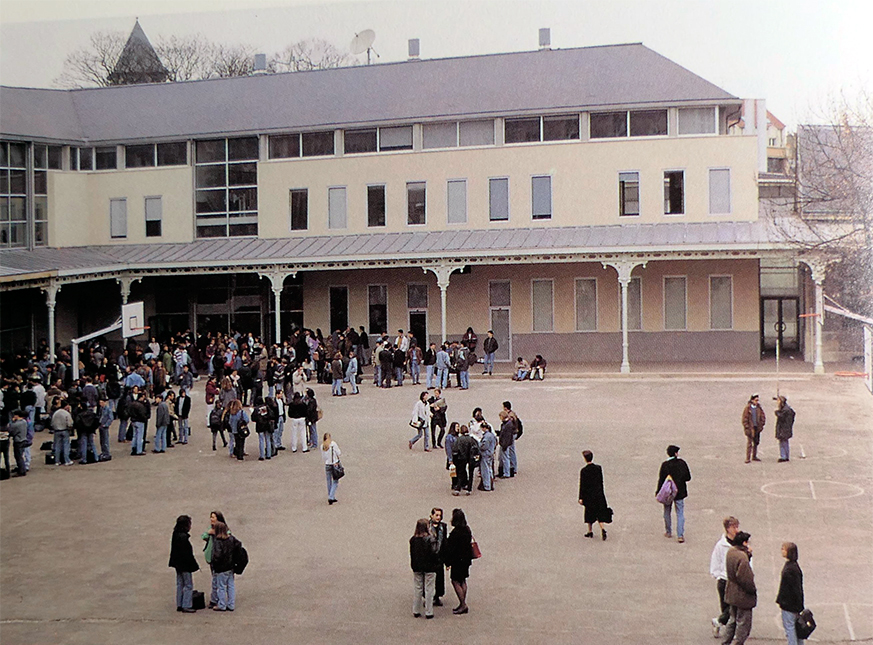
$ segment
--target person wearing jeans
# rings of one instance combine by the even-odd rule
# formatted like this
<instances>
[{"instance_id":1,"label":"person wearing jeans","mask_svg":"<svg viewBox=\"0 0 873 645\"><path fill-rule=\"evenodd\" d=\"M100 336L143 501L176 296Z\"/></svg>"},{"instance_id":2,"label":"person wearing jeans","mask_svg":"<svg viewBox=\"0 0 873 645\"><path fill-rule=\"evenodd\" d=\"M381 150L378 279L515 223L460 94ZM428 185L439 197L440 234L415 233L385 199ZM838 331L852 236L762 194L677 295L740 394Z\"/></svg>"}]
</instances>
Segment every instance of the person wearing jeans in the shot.
<instances>
[{"instance_id":1,"label":"person wearing jeans","mask_svg":"<svg viewBox=\"0 0 873 645\"><path fill-rule=\"evenodd\" d=\"M493 330L489 330L483 344L484 357L483 374L493 375L494 358L498 347L498 343L493 334Z\"/></svg>"},{"instance_id":2,"label":"person wearing jeans","mask_svg":"<svg viewBox=\"0 0 873 645\"><path fill-rule=\"evenodd\" d=\"M417 429L417 434L409 440L408 444L410 449L420 438L424 437L424 447L425 451L429 451L428 432L430 413L430 409L427 403L428 395L428 391L422 391L419 398L414 407L410 421L410 425Z\"/></svg>"},{"instance_id":3,"label":"person wearing jeans","mask_svg":"<svg viewBox=\"0 0 873 645\"><path fill-rule=\"evenodd\" d=\"M74 424L72 416L70 412L71 408L70 403L65 401L64 405L55 412L51 419L51 426L54 431L53 444L56 465L63 465L72 464L70 457L70 430Z\"/></svg>"},{"instance_id":4,"label":"person wearing jeans","mask_svg":"<svg viewBox=\"0 0 873 645\"><path fill-rule=\"evenodd\" d=\"M665 537L672 538L671 511L674 504L676 508L678 542L685 543L684 531L685 527L684 514L684 501L687 497L687 482L691 480L691 473L685 461L678 457L679 447L671 444L666 450L669 458L661 464L655 495L657 495L669 475L676 486L677 492L674 502L670 504L664 504L664 513Z\"/></svg>"},{"instance_id":5,"label":"person wearing jeans","mask_svg":"<svg viewBox=\"0 0 873 645\"><path fill-rule=\"evenodd\" d=\"M216 590L217 600L213 611L235 611L234 555L239 547L239 540L230 534L226 524L221 521L216 521L212 527L214 535L211 565L213 576L213 585Z\"/></svg>"},{"instance_id":6,"label":"person wearing jeans","mask_svg":"<svg viewBox=\"0 0 873 645\"><path fill-rule=\"evenodd\" d=\"M194 556L190 541L191 517L186 515L182 515L177 518L172 537L170 558L168 566L176 569L176 603L177 611L185 613L193 613L192 602L193 582L192 573L200 569Z\"/></svg>"},{"instance_id":7,"label":"person wearing jeans","mask_svg":"<svg viewBox=\"0 0 873 645\"><path fill-rule=\"evenodd\" d=\"M782 546L781 554L786 560L782 570L779 589L776 601L780 608L783 626L786 636L788 645L798 645L804 643L805 639L798 639L795 627L799 613L804 610L803 574L797 562L798 558L798 552L797 545L791 542L784 542Z\"/></svg>"},{"instance_id":8,"label":"person wearing jeans","mask_svg":"<svg viewBox=\"0 0 873 645\"><path fill-rule=\"evenodd\" d=\"M752 551L748 543L750 538L748 533L739 531L732 542L733 548L729 550L726 556L726 563L727 582L725 592L725 602L730 605L730 617L725 629L722 645L743 645L749 636L752 626L753 610L757 603L757 593L754 575L750 562Z\"/></svg>"},{"instance_id":9,"label":"person wearing jeans","mask_svg":"<svg viewBox=\"0 0 873 645\"><path fill-rule=\"evenodd\" d=\"M420 617L423 609L426 619L433 619L433 611L436 577L441 565L437 552L437 541L430 531L428 519L418 519L414 534L410 539L410 554L414 585L413 594L413 617Z\"/></svg>"},{"instance_id":10,"label":"person wearing jeans","mask_svg":"<svg viewBox=\"0 0 873 645\"><path fill-rule=\"evenodd\" d=\"M333 441L330 433L325 433L323 439L321 446L321 453L325 466L326 480L328 492L328 504L332 505L337 502L336 493L338 481L333 474L333 466L340 463L341 452L337 444Z\"/></svg>"}]
</instances>

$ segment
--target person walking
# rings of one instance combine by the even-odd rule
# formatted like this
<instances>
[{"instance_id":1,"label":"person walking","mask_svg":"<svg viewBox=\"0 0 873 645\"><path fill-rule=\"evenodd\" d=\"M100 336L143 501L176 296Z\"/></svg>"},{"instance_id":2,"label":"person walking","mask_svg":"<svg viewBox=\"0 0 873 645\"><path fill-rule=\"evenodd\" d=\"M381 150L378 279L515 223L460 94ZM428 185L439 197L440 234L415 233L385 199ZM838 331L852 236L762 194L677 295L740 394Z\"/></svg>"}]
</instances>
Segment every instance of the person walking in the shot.
<instances>
[{"instance_id":1,"label":"person walking","mask_svg":"<svg viewBox=\"0 0 873 645\"><path fill-rule=\"evenodd\" d=\"M462 509L457 508L452 511L451 524L453 528L445 542L441 555L446 568L450 573L450 578L460 604L452 610L455 615L468 614L469 609L466 603L468 589L467 580L473 557L472 544L472 534Z\"/></svg>"},{"instance_id":2,"label":"person walking","mask_svg":"<svg viewBox=\"0 0 873 645\"><path fill-rule=\"evenodd\" d=\"M766 416L759 402L759 394L753 394L744 409L742 416L742 425L747 441L745 462L747 465L751 461L761 461L757 455L757 451L760 439L760 435L764 427Z\"/></svg>"},{"instance_id":3,"label":"person walking","mask_svg":"<svg viewBox=\"0 0 873 645\"><path fill-rule=\"evenodd\" d=\"M424 437L424 451L430 452L428 441L428 428L430 417L430 408L427 403L428 395L428 391L422 391L418 400L414 406L410 422L411 426L417 429L417 434L409 440L408 445L410 451L413 446L420 438Z\"/></svg>"},{"instance_id":4,"label":"person walking","mask_svg":"<svg viewBox=\"0 0 873 645\"><path fill-rule=\"evenodd\" d=\"M782 623L786 636L788 645L799 645L807 641L805 639L798 639L795 627L799 613L804 610L803 575L798 563L798 550L797 545L791 542L784 542L781 548L781 554L786 560L781 573L780 584L776 600L781 610Z\"/></svg>"},{"instance_id":5,"label":"person walking","mask_svg":"<svg viewBox=\"0 0 873 645\"><path fill-rule=\"evenodd\" d=\"M214 538L211 562L211 566L214 580L213 585L216 589L217 601L212 611L234 611L235 605L234 557L241 545L237 538L231 535L226 524L220 521L216 521L212 529Z\"/></svg>"},{"instance_id":6,"label":"person walking","mask_svg":"<svg viewBox=\"0 0 873 645\"><path fill-rule=\"evenodd\" d=\"M752 556L752 550L748 543L751 536L747 533L740 531L736 535L733 541L733 546L726 555L726 565L727 581L725 593L725 600L730 606L730 617L725 629L725 635L721 645L743 645L748 638L752 627L752 612L757 602L757 592L753 572L750 561Z\"/></svg>"},{"instance_id":7,"label":"person walking","mask_svg":"<svg viewBox=\"0 0 873 645\"><path fill-rule=\"evenodd\" d=\"M793 437L793 428L795 417L795 412L788 403L785 396L779 395L777 398L778 404L775 412L776 418L775 436L779 443L780 455L778 463L788 462L790 459L789 440Z\"/></svg>"},{"instance_id":8,"label":"person walking","mask_svg":"<svg viewBox=\"0 0 873 645\"><path fill-rule=\"evenodd\" d=\"M171 542L171 551L168 566L176 569L176 604L178 612L189 613L195 612L192 606L193 581L192 574L200 569L196 561L190 541L191 517L186 515L180 515L176 521Z\"/></svg>"},{"instance_id":9,"label":"person walking","mask_svg":"<svg viewBox=\"0 0 873 645\"><path fill-rule=\"evenodd\" d=\"M337 444L333 441L330 433L324 433L323 440L321 446L321 452L325 466L326 477L328 493L328 502L330 506L338 501L336 498L336 492L339 480L335 476L333 467L340 464L341 451Z\"/></svg>"},{"instance_id":10,"label":"person walking","mask_svg":"<svg viewBox=\"0 0 873 645\"><path fill-rule=\"evenodd\" d=\"M593 453L585 449L582 454L586 464L580 471L579 504L584 506L584 521L587 525L588 530L584 537L593 538L593 523L597 522L601 530L601 537L604 542L607 538L607 533L604 527L604 522L608 523L611 519L604 489L602 467L593 463Z\"/></svg>"},{"instance_id":11,"label":"person walking","mask_svg":"<svg viewBox=\"0 0 873 645\"><path fill-rule=\"evenodd\" d=\"M658 482L655 493L657 495L669 475L672 479L677 489L675 499L670 504L663 504L664 512L665 538L672 538L671 516L674 503L676 510L677 534L679 543L685 543L685 528L684 505L687 494L687 482L691 480L691 473L685 461L677 456L681 448L675 445L671 445L666 448L668 459L661 464Z\"/></svg>"},{"instance_id":12,"label":"person walking","mask_svg":"<svg viewBox=\"0 0 873 645\"><path fill-rule=\"evenodd\" d=\"M736 536L739 530L739 520L732 515L723 520L724 533L716 543L711 554L710 571L711 576L716 579L721 614L711 620L714 639L718 638L722 629L727 623L729 619L729 606L725 601L725 588L727 583L726 562L726 556L732 545L732 541Z\"/></svg>"},{"instance_id":13,"label":"person walking","mask_svg":"<svg viewBox=\"0 0 873 645\"><path fill-rule=\"evenodd\" d=\"M420 617L422 613L422 605L424 605L424 614L427 619L433 619L433 607L436 578L440 563L437 553L437 543L435 537L431 534L428 520L423 518L417 521L414 534L410 539L410 557L414 583L413 608L413 617Z\"/></svg>"}]
</instances>

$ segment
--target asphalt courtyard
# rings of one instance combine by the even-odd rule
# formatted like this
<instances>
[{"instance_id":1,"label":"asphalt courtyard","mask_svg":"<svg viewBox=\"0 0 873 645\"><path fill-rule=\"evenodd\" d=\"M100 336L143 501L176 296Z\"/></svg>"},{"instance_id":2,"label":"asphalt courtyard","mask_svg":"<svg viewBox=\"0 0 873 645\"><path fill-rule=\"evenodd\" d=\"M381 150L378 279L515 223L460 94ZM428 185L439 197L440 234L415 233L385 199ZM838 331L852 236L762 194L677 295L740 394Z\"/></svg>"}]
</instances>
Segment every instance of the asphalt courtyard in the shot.
<instances>
[{"instance_id":1,"label":"asphalt courtyard","mask_svg":"<svg viewBox=\"0 0 873 645\"><path fill-rule=\"evenodd\" d=\"M328 386L316 386L324 416L318 430L331 432L341 448L347 475L339 484L338 504L329 507L320 455L285 452L269 462L258 462L256 441L249 440L249 457L243 464L212 448L203 417L202 382L195 387L192 443L134 460L125 446L114 443L111 463L64 468L45 465L40 452L28 477L2 482L0 493L0 640L4 645L64 644L329 643L500 643L713 644L709 620L717 613L716 585L709 575L709 558L725 515L735 514L751 537L759 598L750 643L784 643L775 603L783 540L798 543L807 603L820 625L811 642L845 643L873 641L873 440L873 398L858 379L784 373L779 386L797 412L791 462L778 464L772 410L775 381L771 373L712 373L665 376L659 374L563 376L540 383L515 384L506 377L474 378L470 391L448 390L449 420L466 421L477 404L494 423L502 400L510 399L526 426L518 445L520 474L489 493L475 491L471 497L451 497L443 453L407 449L409 416L420 386L376 390L366 383L358 397L330 398ZM415 523L435 506L464 509L484 555L471 566L467 615L454 617L452 590L432 621L413 618L408 545ZM173 523L179 513L193 516L192 544L203 569L200 536L213 509L221 509L250 554L250 566L238 580L236 612L175 612L175 576L167 564ZM678 445L691 470L685 545L664 537L660 506L654 499L658 467L670 442ZM616 514L607 541L583 539L582 509L577 503L578 475L585 447L604 468L607 497ZM742 409L751 392L760 392L768 417L758 463L743 465ZM194 574L195 589L209 590L209 569Z\"/></svg>"}]
</instances>

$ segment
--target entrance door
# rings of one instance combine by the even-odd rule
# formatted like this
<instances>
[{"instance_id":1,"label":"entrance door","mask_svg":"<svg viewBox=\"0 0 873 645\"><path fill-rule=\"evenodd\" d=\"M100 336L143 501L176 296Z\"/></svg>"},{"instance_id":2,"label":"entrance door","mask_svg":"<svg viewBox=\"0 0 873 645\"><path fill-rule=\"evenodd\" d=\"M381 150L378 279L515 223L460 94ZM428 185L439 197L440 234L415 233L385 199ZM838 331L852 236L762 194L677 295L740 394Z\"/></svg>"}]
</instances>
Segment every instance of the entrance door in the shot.
<instances>
[{"instance_id":1,"label":"entrance door","mask_svg":"<svg viewBox=\"0 0 873 645\"><path fill-rule=\"evenodd\" d=\"M344 286L332 286L329 293L330 321L330 328L329 333L338 330L344 332L348 326L348 288Z\"/></svg>"},{"instance_id":2,"label":"entrance door","mask_svg":"<svg viewBox=\"0 0 873 645\"><path fill-rule=\"evenodd\" d=\"M491 328L498 343L498 349L495 355L495 360L500 361L512 361L510 326L510 310L507 308L491 308Z\"/></svg>"},{"instance_id":3,"label":"entrance door","mask_svg":"<svg viewBox=\"0 0 873 645\"><path fill-rule=\"evenodd\" d=\"M776 346L779 345L781 355L800 351L799 316L799 299L795 297L766 297L761 299L761 355L775 355Z\"/></svg>"},{"instance_id":4,"label":"entrance door","mask_svg":"<svg viewBox=\"0 0 873 645\"><path fill-rule=\"evenodd\" d=\"M419 347L424 351L429 347L427 328L427 311L409 311L409 324L408 328L413 334Z\"/></svg>"}]
</instances>

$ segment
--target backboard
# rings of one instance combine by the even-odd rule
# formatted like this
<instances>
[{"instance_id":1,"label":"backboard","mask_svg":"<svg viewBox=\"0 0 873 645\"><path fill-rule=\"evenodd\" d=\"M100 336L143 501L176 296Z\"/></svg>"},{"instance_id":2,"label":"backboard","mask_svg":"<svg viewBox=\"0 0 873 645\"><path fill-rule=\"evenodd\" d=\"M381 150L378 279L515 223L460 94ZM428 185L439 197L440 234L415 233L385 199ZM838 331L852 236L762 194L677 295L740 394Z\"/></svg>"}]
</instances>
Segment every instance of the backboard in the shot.
<instances>
[{"instance_id":1,"label":"backboard","mask_svg":"<svg viewBox=\"0 0 873 645\"><path fill-rule=\"evenodd\" d=\"M128 338L141 335L149 328L145 326L144 310L143 301L133 302L122 305L122 334L124 338Z\"/></svg>"}]
</instances>

